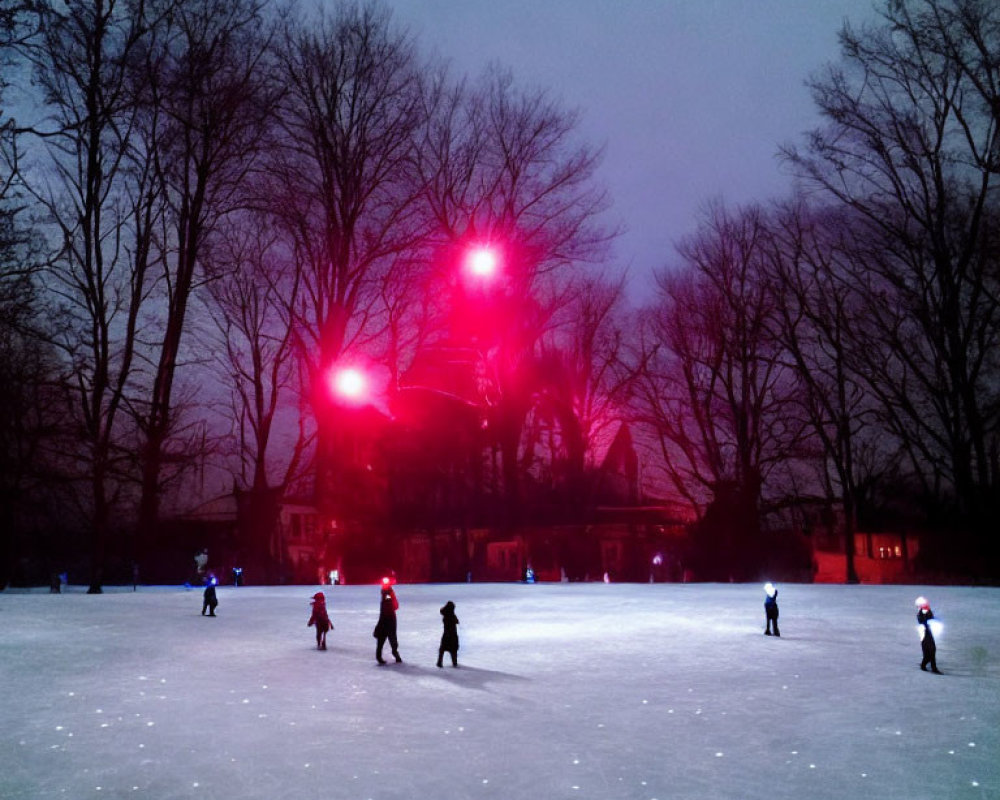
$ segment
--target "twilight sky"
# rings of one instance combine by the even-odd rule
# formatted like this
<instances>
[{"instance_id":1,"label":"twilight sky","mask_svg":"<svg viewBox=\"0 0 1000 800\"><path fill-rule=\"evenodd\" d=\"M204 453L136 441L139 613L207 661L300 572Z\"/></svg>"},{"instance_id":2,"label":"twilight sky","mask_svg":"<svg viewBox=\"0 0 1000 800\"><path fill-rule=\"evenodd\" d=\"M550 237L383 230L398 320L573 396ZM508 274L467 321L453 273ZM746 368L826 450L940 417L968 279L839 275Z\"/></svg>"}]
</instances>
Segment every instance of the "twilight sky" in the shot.
<instances>
[{"instance_id":1,"label":"twilight sky","mask_svg":"<svg viewBox=\"0 0 1000 800\"><path fill-rule=\"evenodd\" d=\"M804 81L824 64L839 57L837 34L845 18L856 24L875 19L872 0L387 0L396 21L412 29L423 46L450 58L459 71L477 75L492 60L511 68L519 82L548 89L566 105L583 111L582 133L589 142L607 146L599 176L614 200L608 221L627 228L616 247L616 263L627 266L633 277L632 298L639 303L647 292L652 269L674 261L673 243L695 230L699 210L707 200L720 197L730 204L767 200L787 194L793 183L774 156L780 143L794 140L819 121Z\"/></svg>"}]
</instances>

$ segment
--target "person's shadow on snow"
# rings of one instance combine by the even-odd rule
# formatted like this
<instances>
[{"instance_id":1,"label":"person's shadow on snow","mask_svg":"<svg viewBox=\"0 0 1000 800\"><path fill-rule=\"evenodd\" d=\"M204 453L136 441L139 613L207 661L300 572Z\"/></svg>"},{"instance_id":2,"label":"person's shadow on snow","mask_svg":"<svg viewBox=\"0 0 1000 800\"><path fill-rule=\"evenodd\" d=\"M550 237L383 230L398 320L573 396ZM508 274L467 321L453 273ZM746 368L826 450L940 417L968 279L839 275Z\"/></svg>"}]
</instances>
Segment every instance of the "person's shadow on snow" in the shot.
<instances>
[{"instance_id":1,"label":"person's shadow on snow","mask_svg":"<svg viewBox=\"0 0 1000 800\"><path fill-rule=\"evenodd\" d=\"M430 676L437 677L463 687L484 691L488 690L490 684L509 682L522 682L530 680L524 676L499 671L461 665L457 668L452 667L436 668L431 669L405 662L401 664L391 665L381 668L389 672L398 672L402 675L411 676L418 673L421 677Z\"/></svg>"}]
</instances>

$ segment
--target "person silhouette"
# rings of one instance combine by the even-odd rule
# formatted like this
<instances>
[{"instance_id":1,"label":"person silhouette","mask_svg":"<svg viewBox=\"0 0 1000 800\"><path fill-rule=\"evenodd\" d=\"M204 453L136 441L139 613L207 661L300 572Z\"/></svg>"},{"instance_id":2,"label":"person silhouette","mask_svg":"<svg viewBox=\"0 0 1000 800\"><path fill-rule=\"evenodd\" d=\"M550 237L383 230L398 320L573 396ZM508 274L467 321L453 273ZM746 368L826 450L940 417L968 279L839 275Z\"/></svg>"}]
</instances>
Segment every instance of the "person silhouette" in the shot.
<instances>
[{"instance_id":1,"label":"person silhouette","mask_svg":"<svg viewBox=\"0 0 1000 800\"><path fill-rule=\"evenodd\" d=\"M311 616L306 626L315 626L317 649L322 650L326 650L326 633L334 627L329 617L326 605L325 596L323 592L317 592L313 597L311 603L312 607Z\"/></svg>"},{"instance_id":2,"label":"person silhouette","mask_svg":"<svg viewBox=\"0 0 1000 800\"><path fill-rule=\"evenodd\" d=\"M455 613L455 604L449 600L440 610L443 624L443 632L440 643L437 664L439 668L443 666L442 662L444 653L449 652L453 667L458 667L457 654L459 647L457 628L459 621Z\"/></svg>"},{"instance_id":3,"label":"person silhouette","mask_svg":"<svg viewBox=\"0 0 1000 800\"><path fill-rule=\"evenodd\" d=\"M204 617L206 610L209 611L208 616L216 616L215 610L218 605L218 601L216 593L216 578L212 575L208 580L203 595L203 603L202 614Z\"/></svg>"},{"instance_id":4,"label":"person silhouette","mask_svg":"<svg viewBox=\"0 0 1000 800\"><path fill-rule=\"evenodd\" d=\"M921 670L926 671L929 663L932 673L943 674L938 668L936 662L936 642L929 622L934 619L934 615L926 598L918 597L915 602L918 609L917 613L918 631L920 636L922 653Z\"/></svg>"},{"instance_id":5,"label":"person silhouette","mask_svg":"<svg viewBox=\"0 0 1000 800\"><path fill-rule=\"evenodd\" d=\"M778 591L772 583L769 582L765 584L764 589L766 595L764 603L766 622L765 635L772 636L772 624L773 626L773 635L780 637L780 632L778 626L779 609L777 603L777 597Z\"/></svg>"},{"instance_id":6,"label":"person silhouette","mask_svg":"<svg viewBox=\"0 0 1000 800\"><path fill-rule=\"evenodd\" d=\"M382 656L384 644L388 639L393 657L397 663L401 663L402 659L398 651L397 628L396 612L399 606L398 601L389 578L383 578L382 582L379 618L372 635L377 639L376 652L376 659L378 664L382 665L386 663Z\"/></svg>"}]
</instances>

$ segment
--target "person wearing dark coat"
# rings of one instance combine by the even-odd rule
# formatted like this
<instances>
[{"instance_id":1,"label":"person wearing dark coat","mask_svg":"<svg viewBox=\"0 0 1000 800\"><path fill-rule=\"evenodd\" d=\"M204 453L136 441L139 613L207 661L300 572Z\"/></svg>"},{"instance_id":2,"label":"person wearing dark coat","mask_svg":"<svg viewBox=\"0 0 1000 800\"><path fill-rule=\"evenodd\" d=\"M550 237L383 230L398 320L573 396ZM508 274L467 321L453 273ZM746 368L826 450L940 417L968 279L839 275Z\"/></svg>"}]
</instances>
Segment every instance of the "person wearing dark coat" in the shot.
<instances>
[{"instance_id":1,"label":"person wearing dark coat","mask_svg":"<svg viewBox=\"0 0 1000 800\"><path fill-rule=\"evenodd\" d=\"M326 650L326 635L329 630L333 629L333 624L329 617L326 605L325 596L323 592L317 592L313 597L311 602L312 610L307 626L315 626L317 649L322 650Z\"/></svg>"},{"instance_id":2,"label":"person wearing dark coat","mask_svg":"<svg viewBox=\"0 0 1000 800\"><path fill-rule=\"evenodd\" d=\"M439 648L439 653L436 666L441 668L444 653L449 652L453 667L458 667L457 658L459 643L457 628L459 621L455 613L455 604L449 600L440 610L443 623L443 632Z\"/></svg>"},{"instance_id":3,"label":"person wearing dark coat","mask_svg":"<svg viewBox=\"0 0 1000 800\"><path fill-rule=\"evenodd\" d=\"M215 610L218 605L218 601L216 593L216 580L213 576L207 583L206 587L203 594L203 602L202 615L206 615L206 610L209 611L209 616L216 616Z\"/></svg>"},{"instance_id":4,"label":"person wearing dark coat","mask_svg":"<svg viewBox=\"0 0 1000 800\"><path fill-rule=\"evenodd\" d=\"M929 622L935 617L926 598L920 597L915 601L918 608L917 619L922 651L922 660L919 668L925 672L929 663L932 673L942 674L936 665L936 643Z\"/></svg>"},{"instance_id":5,"label":"person wearing dark coat","mask_svg":"<svg viewBox=\"0 0 1000 800\"><path fill-rule=\"evenodd\" d=\"M764 603L766 622L765 635L772 636L772 624L773 626L773 635L780 637L780 632L778 626L779 609L777 603L777 597L778 591L771 582L767 582L764 587L766 596Z\"/></svg>"},{"instance_id":6,"label":"person wearing dark coat","mask_svg":"<svg viewBox=\"0 0 1000 800\"><path fill-rule=\"evenodd\" d=\"M401 663L402 659L398 651L396 609L398 611L398 602L394 590L386 578L382 585L379 618L372 635L377 639L376 652L376 660L381 666L387 662L381 657L384 645L387 639L396 663Z\"/></svg>"}]
</instances>

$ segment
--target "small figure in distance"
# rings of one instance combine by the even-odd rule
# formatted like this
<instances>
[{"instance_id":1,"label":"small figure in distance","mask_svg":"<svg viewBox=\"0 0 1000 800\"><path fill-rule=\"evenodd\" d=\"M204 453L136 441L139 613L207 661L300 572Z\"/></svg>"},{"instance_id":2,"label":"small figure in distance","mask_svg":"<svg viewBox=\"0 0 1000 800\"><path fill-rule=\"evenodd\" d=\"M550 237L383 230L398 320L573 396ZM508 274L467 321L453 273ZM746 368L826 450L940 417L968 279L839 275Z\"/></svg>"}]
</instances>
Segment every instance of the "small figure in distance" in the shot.
<instances>
[{"instance_id":1,"label":"small figure in distance","mask_svg":"<svg viewBox=\"0 0 1000 800\"><path fill-rule=\"evenodd\" d=\"M921 670L925 671L930 663L932 673L942 674L936 664L936 643L930 622L935 618L926 598L921 596L916 599L915 603L918 609L917 613L918 631L920 636L922 652Z\"/></svg>"},{"instance_id":2,"label":"small figure in distance","mask_svg":"<svg viewBox=\"0 0 1000 800\"><path fill-rule=\"evenodd\" d=\"M214 575L209 577L203 595L203 602L202 615L204 616L207 609L209 612L208 616L216 616L215 610L218 605L218 601L216 593L216 585L217 581Z\"/></svg>"},{"instance_id":3,"label":"small figure in distance","mask_svg":"<svg viewBox=\"0 0 1000 800\"><path fill-rule=\"evenodd\" d=\"M376 659L379 665L385 665L385 661L382 657L382 650L387 639L396 662L401 664L402 660L398 650L396 610L398 610L399 605L389 577L384 577L382 581L379 619L373 631L373 636L377 639L376 654Z\"/></svg>"},{"instance_id":4,"label":"small figure in distance","mask_svg":"<svg viewBox=\"0 0 1000 800\"><path fill-rule=\"evenodd\" d=\"M329 617L326 605L325 596L323 592L317 592L311 600L312 610L307 626L315 626L316 641L318 650L326 650L326 635L329 630L333 629L333 624Z\"/></svg>"},{"instance_id":5,"label":"small figure in distance","mask_svg":"<svg viewBox=\"0 0 1000 800\"><path fill-rule=\"evenodd\" d=\"M443 624L443 632L439 648L439 653L436 666L441 669L443 656L446 652L450 654L453 667L458 667L457 654L459 647L457 628L459 621L455 613L455 604L449 600L440 610Z\"/></svg>"},{"instance_id":6,"label":"small figure in distance","mask_svg":"<svg viewBox=\"0 0 1000 800\"><path fill-rule=\"evenodd\" d=\"M765 635L772 636L772 623L773 625L773 635L780 637L780 632L778 626L779 611L777 603L777 599L778 590L771 582L767 582L764 587L765 594L764 609L765 609L766 621Z\"/></svg>"}]
</instances>

